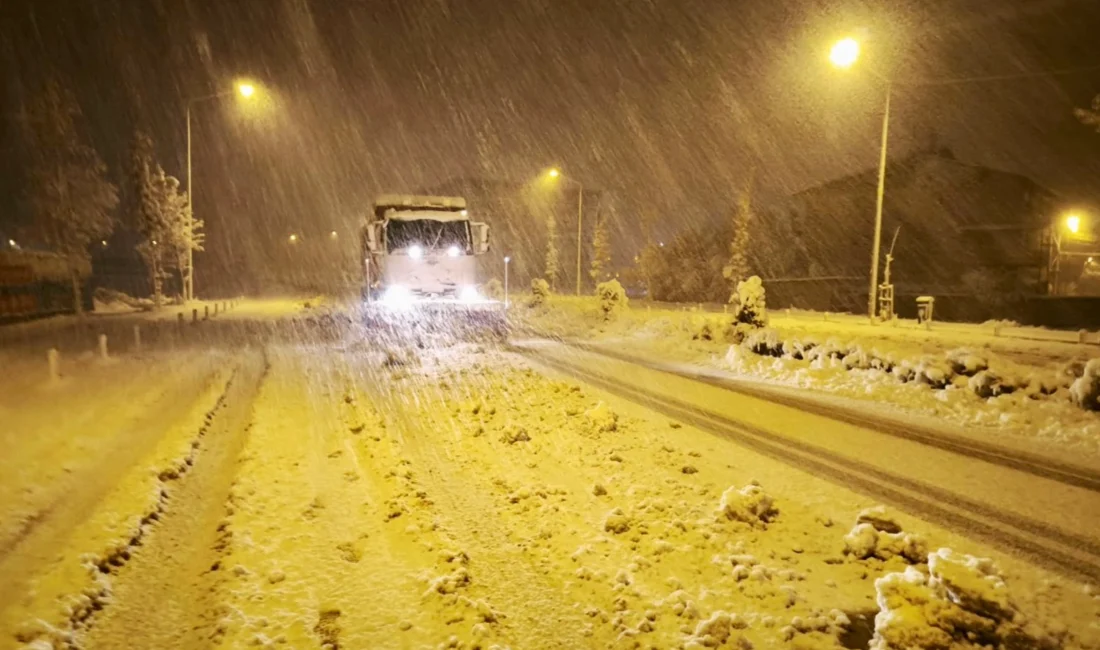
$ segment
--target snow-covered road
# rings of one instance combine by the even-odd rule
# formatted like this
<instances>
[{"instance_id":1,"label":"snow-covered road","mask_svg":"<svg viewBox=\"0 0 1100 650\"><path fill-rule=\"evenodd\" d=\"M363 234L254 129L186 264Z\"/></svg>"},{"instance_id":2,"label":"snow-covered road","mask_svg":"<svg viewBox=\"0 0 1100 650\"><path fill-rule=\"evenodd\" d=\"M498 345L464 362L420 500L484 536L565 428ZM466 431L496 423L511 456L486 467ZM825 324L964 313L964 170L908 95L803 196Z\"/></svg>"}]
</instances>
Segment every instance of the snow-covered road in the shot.
<instances>
[{"instance_id":1,"label":"snow-covered road","mask_svg":"<svg viewBox=\"0 0 1100 650\"><path fill-rule=\"evenodd\" d=\"M928 564L928 550L944 546L996 560L1029 627L1013 631L1063 647L1100 648L1100 601L1088 587L1097 580L1097 493L1093 489L859 426L675 375L547 342L517 350L472 344L389 347L354 337L335 337L329 322L324 336L272 337L263 349L237 344L196 357L198 345L83 369L62 388L21 386L20 435L5 439L15 459L0 484L7 543L0 549L0 648L230 648L262 646L305 648L867 647L877 610L875 578ZM59 393L71 396L74 418L56 428L47 406ZM95 409L97 391L79 382L100 376L99 397L119 404L118 414ZM83 445L62 444L84 425L96 429ZM882 502L898 508L890 513L859 513ZM300 335L312 330L298 322L289 330Z\"/></svg>"},{"instance_id":2,"label":"snow-covered road","mask_svg":"<svg viewBox=\"0 0 1100 650\"><path fill-rule=\"evenodd\" d=\"M1089 468L993 448L970 439L916 429L913 436L895 421L876 426L875 417L865 416L862 422L837 407L811 409L781 393L749 392L747 388L660 369L662 365L642 362L591 348L542 341L516 344L516 349L574 378L592 383L790 463L849 486L922 517L985 540L1066 573L1100 581L1100 497L1100 473Z\"/></svg>"}]
</instances>

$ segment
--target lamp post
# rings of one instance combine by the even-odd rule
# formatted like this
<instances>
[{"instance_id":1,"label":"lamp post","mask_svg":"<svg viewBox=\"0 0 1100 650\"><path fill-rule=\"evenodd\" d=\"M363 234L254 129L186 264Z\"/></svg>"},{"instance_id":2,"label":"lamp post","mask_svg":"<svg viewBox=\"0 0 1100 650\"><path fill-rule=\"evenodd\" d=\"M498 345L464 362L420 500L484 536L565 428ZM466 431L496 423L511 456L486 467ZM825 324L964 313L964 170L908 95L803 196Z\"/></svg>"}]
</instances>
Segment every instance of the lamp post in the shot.
<instances>
[{"instance_id":1,"label":"lamp post","mask_svg":"<svg viewBox=\"0 0 1100 650\"><path fill-rule=\"evenodd\" d=\"M885 79L885 100L882 127L876 198L876 204L868 301L868 315L871 320L875 319L878 288L878 273L881 242L882 219L884 196L888 141L890 109L892 91L891 82ZM830 52L829 59L834 66L844 69L850 68L859 59L860 47L858 42L850 38L845 38L835 43Z\"/></svg>"},{"instance_id":2,"label":"lamp post","mask_svg":"<svg viewBox=\"0 0 1100 650\"><path fill-rule=\"evenodd\" d=\"M249 83L239 83L236 89L188 99L186 105L187 186L188 196L188 231L187 274L184 290L186 302L194 299L194 262L193 258L194 218L193 201L194 191L192 171L192 109L194 105L203 102L219 99L235 93L246 99L252 98L256 91L256 87Z\"/></svg>"},{"instance_id":3,"label":"lamp post","mask_svg":"<svg viewBox=\"0 0 1100 650\"><path fill-rule=\"evenodd\" d=\"M552 179L556 179L561 178L576 185L578 194L577 211L577 251L576 274L576 294L578 297L581 293L582 243L583 203L583 185L578 181L563 175L560 170L556 168L549 169L548 175Z\"/></svg>"},{"instance_id":4,"label":"lamp post","mask_svg":"<svg viewBox=\"0 0 1100 650\"><path fill-rule=\"evenodd\" d=\"M509 270L510 256L506 256L503 258L504 264L504 304L506 310L509 306Z\"/></svg>"},{"instance_id":5,"label":"lamp post","mask_svg":"<svg viewBox=\"0 0 1100 650\"><path fill-rule=\"evenodd\" d=\"M1091 261L1093 252L1077 252L1071 251L1067 252L1062 250L1063 236L1061 230L1065 231L1066 236L1072 240L1080 240L1085 239L1081 232L1083 221L1079 214L1071 212L1060 220L1060 229L1058 223L1051 223L1050 251L1048 255L1048 294L1053 295L1059 295L1060 271L1062 257L1085 257Z\"/></svg>"}]
</instances>

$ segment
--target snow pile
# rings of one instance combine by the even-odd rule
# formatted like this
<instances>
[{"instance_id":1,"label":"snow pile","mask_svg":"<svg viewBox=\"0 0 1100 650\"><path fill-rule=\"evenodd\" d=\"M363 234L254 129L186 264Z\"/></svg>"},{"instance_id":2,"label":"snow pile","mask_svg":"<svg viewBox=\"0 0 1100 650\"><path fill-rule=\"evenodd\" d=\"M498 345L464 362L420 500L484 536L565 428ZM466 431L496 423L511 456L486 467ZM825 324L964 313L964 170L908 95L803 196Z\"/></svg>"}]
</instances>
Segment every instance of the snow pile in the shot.
<instances>
[{"instance_id":1,"label":"snow pile","mask_svg":"<svg viewBox=\"0 0 1100 650\"><path fill-rule=\"evenodd\" d=\"M773 519L778 512L774 505L774 500L757 483L753 482L741 488L729 487L723 492L719 505L717 513L719 517L730 521L737 520L752 525L765 524Z\"/></svg>"},{"instance_id":2,"label":"snow pile","mask_svg":"<svg viewBox=\"0 0 1100 650\"><path fill-rule=\"evenodd\" d=\"M711 314L698 314L693 316L687 326L693 340L702 341L715 341L728 340L731 332L732 323L727 316Z\"/></svg>"},{"instance_id":3,"label":"snow pile","mask_svg":"<svg viewBox=\"0 0 1100 650\"><path fill-rule=\"evenodd\" d=\"M605 321L612 319L627 308L628 300L625 290L619 282L615 278L608 281L598 284L595 291L599 301L599 306Z\"/></svg>"},{"instance_id":4,"label":"snow pile","mask_svg":"<svg viewBox=\"0 0 1100 650\"><path fill-rule=\"evenodd\" d=\"M531 283L531 297L529 303L529 307L539 307L545 304L550 295L550 288L549 284L545 279L539 278L534 278Z\"/></svg>"},{"instance_id":5,"label":"snow pile","mask_svg":"<svg viewBox=\"0 0 1100 650\"><path fill-rule=\"evenodd\" d=\"M903 532L901 527L882 505L864 510L857 516L856 526L844 537L845 546L844 553L858 559L876 558L886 560L899 556L914 564L925 563L928 553L927 542L919 535Z\"/></svg>"},{"instance_id":6,"label":"snow pile","mask_svg":"<svg viewBox=\"0 0 1100 650\"><path fill-rule=\"evenodd\" d=\"M687 637L682 648L691 649L727 647L749 649L753 645L745 638L739 637L735 640L730 640L735 630L745 629L749 624L736 613L732 614L722 611L715 611L710 617L698 623L693 633Z\"/></svg>"},{"instance_id":7,"label":"snow pile","mask_svg":"<svg viewBox=\"0 0 1100 650\"><path fill-rule=\"evenodd\" d=\"M737 323L741 323L756 327L764 327L767 323L767 317L765 295L765 291L760 277L755 275L738 283L735 294L731 298L731 303L734 307L734 319Z\"/></svg>"},{"instance_id":8,"label":"snow pile","mask_svg":"<svg viewBox=\"0 0 1100 650\"><path fill-rule=\"evenodd\" d=\"M1081 375L1074 380L1070 387L1070 394L1072 402L1083 409L1093 411L1100 411L1100 359L1091 359L1084 367Z\"/></svg>"},{"instance_id":9,"label":"snow pile","mask_svg":"<svg viewBox=\"0 0 1100 650\"><path fill-rule=\"evenodd\" d=\"M593 433L602 433L615 431L618 427L618 415L604 402L600 400L593 408L589 409L584 413L586 420L589 424Z\"/></svg>"},{"instance_id":10,"label":"snow pile","mask_svg":"<svg viewBox=\"0 0 1100 650\"><path fill-rule=\"evenodd\" d=\"M604 519L603 526L604 530L616 534L620 534L630 531L631 522L630 517L620 508L615 508L606 514Z\"/></svg>"},{"instance_id":11,"label":"snow pile","mask_svg":"<svg viewBox=\"0 0 1100 650\"><path fill-rule=\"evenodd\" d=\"M910 650L950 648L954 649L994 647L1031 648L1062 648L1062 641L1028 623L1012 602L1006 583L991 560L954 552L946 547L929 555L927 573L911 566L901 573L889 574L875 581L879 611L875 618L875 629L869 650Z\"/></svg>"}]
</instances>

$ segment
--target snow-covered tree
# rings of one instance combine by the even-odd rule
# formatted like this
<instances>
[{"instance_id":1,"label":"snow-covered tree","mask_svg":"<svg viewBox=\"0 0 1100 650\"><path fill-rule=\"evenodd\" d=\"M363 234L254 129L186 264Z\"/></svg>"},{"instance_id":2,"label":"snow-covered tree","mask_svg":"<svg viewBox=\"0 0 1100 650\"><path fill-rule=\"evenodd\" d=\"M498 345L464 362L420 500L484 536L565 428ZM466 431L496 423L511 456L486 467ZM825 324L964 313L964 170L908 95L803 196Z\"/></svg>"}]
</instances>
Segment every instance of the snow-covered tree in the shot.
<instances>
[{"instance_id":1,"label":"snow-covered tree","mask_svg":"<svg viewBox=\"0 0 1100 650\"><path fill-rule=\"evenodd\" d=\"M730 302L734 301L738 284L750 275L749 257L750 236L753 218L752 209L752 191L753 179L751 176L749 183L740 194L733 212L732 225L732 238L730 246L730 256L728 262L723 268L723 275L729 283L731 291Z\"/></svg>"},{"instance_id":2,"label":"snow-covered tree","mask_svg":"<svg viewBox=\"0 0 1100 650\"><path fill-rule=\"evenodd\" d=\"M546 224L547 228L547 244L545 256L545 279L552 290L556 288L560 273L560 265L558 247L558 241L556 217L552 212L548 213Z\"/></svg>"},{"instance_id":3,"label":"snow-covered tree","mask_svg":"<svg viewBox=\"0 0 1100 650\"><path fill-rule=\"evenodd\" d=\"M753 275L738 283L731 299L734 309L734 322L744 324L756 328L767 326L766 296L761 277Z\"/></svg>"},{"instance_id":4,"label":"snow-covered tree","mask_svg":"<svg viewBox=\"0 0 1100 650\"><path fill-rule=\"evenodd\" d=\"M131 153L131 162L128 177L128 191L138 231L143 238L137 249L150 271L155 304L161 304L163 281L174 268L177 272L181 291L186 287L188 270L187 261L189 250L202 250L202 221L191 223L191 214L187 194L181 190L179 181L166 173L155 161L152 140L139 130L135 135Z\"/></svg>"},{"instance_id":5,"label":"snow-covered tree","mask_svg":"<svg viewBox=\"0 0 1100 650\"><path fill-rule=\"evenodd\" d=\"M611 320L627 307L628 299L625 290L617 279L612 279L605 282L599 283L596 288L596 293L599 301L599 305L605 321Z\"/></svg>"},{"instance_id":6,"label":"snow-covered tree","mask_svg":"<svg viewBox=\"0 0 1100 650\"><path fill-rule=\"evenodd\" d=\"M34 220L32 228L39 240L54 251L70 258L74 307L78 315L84 312L77 266L90 260L89 248L92 242L107 238L115 226L114 211L119 203L117 188L107 178L107 169L97 152L83 141L77 129L76 120L81 114L80 108L71 92L53 80L28 105L25 112L24 129L31 154L28 172L28 197Z\"/></svg>"},{"instance_id":7,"label":"snow-covered tree","mask_svg":"<svg viewBox=\"0 0 1100 650\"><path fill-rule=\"evenodd\" d=\"M608 215L600 213L597 218L593 233L591 266L589 273L593 281L598 284L607 279L611 263L611 251L610 234L608 224Z\"/></svg>"}]
</instances>

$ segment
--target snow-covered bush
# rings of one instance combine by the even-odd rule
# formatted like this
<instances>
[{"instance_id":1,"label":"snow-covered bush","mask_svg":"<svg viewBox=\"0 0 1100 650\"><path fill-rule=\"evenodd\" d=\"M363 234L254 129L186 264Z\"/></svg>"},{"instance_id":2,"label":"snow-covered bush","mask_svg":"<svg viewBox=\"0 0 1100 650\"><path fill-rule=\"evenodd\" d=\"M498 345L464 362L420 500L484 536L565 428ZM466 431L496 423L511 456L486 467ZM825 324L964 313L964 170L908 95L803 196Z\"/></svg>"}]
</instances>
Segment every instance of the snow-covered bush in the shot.
<instances>
[{"instance_id":1,"label":"snow-covered bush","mask_svg":"<svg viewBox=\"0 0 1100 650\"><path fill-rule=\"evenodd\" d=\"M768 328L766 329L756 329L747 334L742 342L742 346L759 355L766 356L780 357L783 356L783 344L780 339L779 334L776 330Z\"/></svg>"},{"instance_id":2,"label":"snow-covered bush","mask_svg":"<svg viewBox=\"0 0 1100 650\"><path fill-rule=\"evenodd\" d=\"M734 308L734 322L743 323L755 327L764 327L767 323L767 317L765 295L765 291L760 277L754 275L738 283L736 291L731 297L730 302Z\"/></svg>"},{"instance_id":3,"label":"snow-covered bush","mask_svg":"<svg viewBox=\"0 0 1100 650\"><path fill-rule=\"evenodd\" d=\"M968 555L942 548L928 556L928 574L911 565L903 572L889 574L875 581L876 597L879 611L875 618L875 631L869 650L919 650L937 648L967 649L1012 647L1016 648L1051 649L1063 647L1064 639L1038 628L1036 623L1029 624L1013 603L1006 584L992 560Z\"/></svg>"},{"instance_id":4,"label":"snow-covered bush","mask_svg":"<svg viewBox=\"0 0 1100 650\"><path fill-rule=\"evenodd\" d=\"M546 279L536 278L531 281L531 298L529 304L530 307L538 307L544 305L550 294L550 286Z\"/></svg>"},{"instance_id":5,"label":"snow-covered bush","mask_svg":"<svg viewBox=\"0 0 1100 650\"><path fill-rule=\"evenodd\" d=\"M968 376L972 376L989 369L989 361L983 356L978 354L967 348L959 348L946 352L946 358L954 373Z\"/></svg>"},{"instance_id":6,"label":"snow-covered bush","mask_svg":"<svg viewBox=\"0 0 1100 650\"><path fill-rule=\"evenodd\" d=\"M1100 358L1090 360L1084 367L1081 376L1074 380L1070 387L1070 396L1073 403L1084 409L1094 411L1100 411Z\"/></svg>"},{"instance_id":7,"label":"snow-covered bush","mask_svg":"<svg viewBox=\"0 0 1100 650\"><path fill-rule=\"evenodd\" d=\"M599 305L605 321L613 318L619 313L627 307L628 299L625 290L616 278L611 280L598 284L596 288L596 294L599 301Z\"/></svg>"},{"instance_id":8,"label":"snow-covered bush","mask_svg":"<svg viewBox=\"0 0 1100 650\"><path fill-rule=\"evenodd\" d=\"M689 324L692 340L720 341L727 340L730 334L730 330L731 324L728 317L722 315L708 314L700 314L692 317Z\"/></svg>"},{"instance_id":9,"label":"snow-covered bush","mask_svg":"<svg viewBox=\"0 0 1100 650\"><path fill-rule=\"evenodd\" d=\"M503 286L500 280L493 278L488 280L482 288L482 293L484 297L493 300L501 301L504 297L504 293Z\"/></svg>"}]
</instances>

